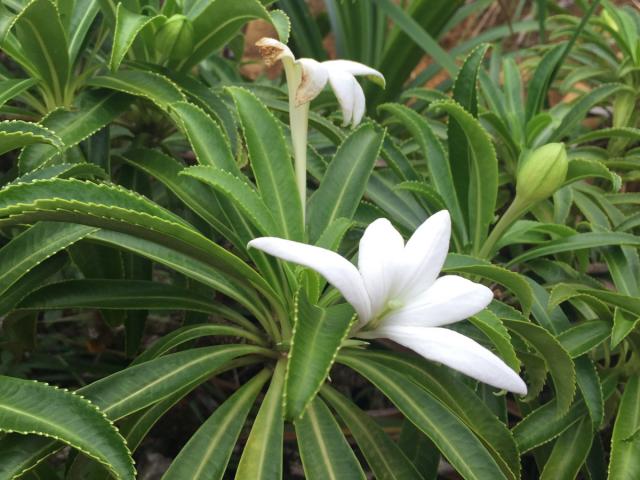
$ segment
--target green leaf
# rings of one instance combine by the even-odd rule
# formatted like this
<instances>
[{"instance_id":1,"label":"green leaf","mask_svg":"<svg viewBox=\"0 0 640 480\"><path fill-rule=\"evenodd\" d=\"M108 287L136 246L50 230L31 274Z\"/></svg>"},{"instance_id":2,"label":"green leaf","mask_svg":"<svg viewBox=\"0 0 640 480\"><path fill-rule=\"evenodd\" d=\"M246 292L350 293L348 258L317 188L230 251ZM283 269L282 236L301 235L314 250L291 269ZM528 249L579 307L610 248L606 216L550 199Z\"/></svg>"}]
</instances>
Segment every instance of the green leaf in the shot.
<instances>
[{"instance_id":1,"label":"green leaf","mask_svg":"<svg viewBox=\"0 0 640 480\"><path fill-rule=\"evenodd\" d=\"M21 54L28 59L29 64L35 71L28 72L34 77L41 79L48 94L52 95L52 100L58 105L64 105L67 100L67 90L70 79L70 63L68 53L68 42L56 5L50 0L32 0L14 19L12 27L19 42Z\"/></svg>"},{"instance_id":2,"label":"green leaf","mask_svg":"<svg viewBox=\"0 0 640 480\"><path fill-rule=\"evenodd\" d=\"M607 140L614 138L619 138L636 141L640 141L640 129L631 127L614 127L612 128L603 128L585 133L571 140L571 144L579 144L591 142L604 139Z\"/></svg>"},{"instance_id":3,"label":"green leaf","mask_svg":"<svg viewBox=\"0 0 640 480\"><path fill-rule=\"evenodd\" d=\"M0 122L0 155L15 149L34 144L42 143L54 147L54 150L61 150L63 146L61 139L56 136L51 130L38 124L17 120L5 121Z\"/></svg>"},{"instance_id":4,"label":"green leaf","mask_svg":"<svg viewBox=\"0 0 640 480\"><path fill-rule=\"evenodd\" d=\"M320 395L327 400L338 413L355 439L360 449L376 478L394 480L416 480L422 478L420 474L398 446L371 417L361 410L349 400L327 384L322 387Z\"/></svg>"},{"instance_id":5,"label":"green leaf","mask_svg":"<svg viewBox=\"0 0 640 480\"><path fill-rule=\"evenodd\" d=\"M531 249L508 262L507 266L515 265L532 259L563 252L569 252L584 249L590 249L613 245L625 245L637 247L640 246L640 238L631 234L620 232L606 232L602 233L592 232L588 232L569 236L556 240L543 243L542 245Z\"/></svg>"},{"instance_id":6,"label":"green leaf","mask_svg":"<svg viewBox=\"0 0 640 480\"><path fill-rule=\"evenodd\" d=\"M374 0L378 7L389 16L389 18L431 58L449 73L452 77L456 75L458 71L457 65L454 60L438 43L422 26L393 1L389 0Z\"/></svg>"},{"instance_id":7,"label":"green leaf","mask_svg":"<svg viewBox=\"0 0 640 480\"><path fill-rule=\"evenodd\" d=\"M468 218L470 208L474 199L470 199L470 188L478 188L477 184L471 187L470 182L470 174L473 170L476 163L471 150L472 147L463 128L456 117L452 116L449 121L447 133L448 149L448 155L454 183L459 201L464 214ZM490 45L484 44L475 48L466 58L455 80L453 90L453 100L472 116L477 118L478 112L477 86L479 69Z\"/></svg>"},{"instance_id":8,"label":"green leaf","mask_svg":"<svg viewBox=\"0 0 640 480\"><path fill-rule=\"evenodd\" d=\"M29 78L27 79L12 79L0 81L0 107L4 105L8 101L16 97L33 86L37 84L37 80L34 78Z\"/></svg>"},{"instance_id":9,"label":"green leaf","mask_svg":"<svg viewBox=\"0 0 640 480\"><path fill-rule=\"evenodd\" d=\"M116 8L116 20L110 59L109 60L109 67L113 72L117 71L122 61L141 31L148 25L154 25L159 26L165 17L161 15L151 16L143 15L133 12L125 7L125 3L119 2Z\"/></svg>"},{"instance_id":10,"label":"green leaf","mask_svg":"<svg viewBox=\"0 0 640 480\"><path fill-rule=\"evenodd\" d=\"M197 179L217 190L232 202L255 227L265 236L285 236L286 232L277 226L269 208L255 190L244 180L244 175L240 178L226 171L206 166L195 166L183 170L181 174Z\"/></svg>"},{"instance_id":11,"label":"green leaf","mask_svg":"<svg viewBox=\"0 0 640 480\"><path fill-rule=\"evenodd\" d=\"M558 416L558 407L555 398L530 413L512 429L520 453L525 453L555 438L572 425L584 417L589 415L583 399L577 399L565 415ZM616 391L617 379L613 374L603 379L602 386L604 402Z\"/></svg>"},{"instance_id":12,"label":"green leaf","mask_svg":"<svg viewBox=\"0 0 640 480\"><path fill-rule=\"evenodd\" d=\"M337 219L341 217L352 219L363 195L380 150L385 133L378 127L370 123L366 123L354 130L340 146L336 152L319 187L309 199L308 229L310 241L315 242L326 228Z\"/></svg>"},{"instance_id":13,"label":"green leaf","mask_svg":"<svg viewBox=\"0 0 640 480\"><path fill-rule=\"evenodd\" d=\"M228 141L217 123L206 113L196 106L186 102L176 102L171 105L170 111L177 124L181 126L195 153L199 163L206 166L211 166L222 169L239 176L240 170L234 158Z\"/></svg>"},{"instance_id":14,"label":"green leaf","mask_svg":"<svg viewBox=\"0 0 640 480\"><path fill-rule=\"evenodd\" d=\"M157 340L135 359L131 365L135 365L149 361L166 354L175 348L180 346L193 340L208 336L222 336L244 338L254 341L261 346L265 343L255 333L257 328L251 324L245 325L245 323L235 322L241 325L242 328L226 325L202 324L187 325L181 328L177 329ZM225 309L224 305L217 308ZM228 316L234 321L233 316ZM234 312L230 308L229 312Z\"/></svg>"},{"instance_id":15,"label":"green leaf","mask_svg":"<svg viewBox=\"0 0 640 480\"><path fill-rule=\"evenodd\" d=\"M280 479L282 475L283 449L283 431L284 427L282 405L282 395L284 384L285 361L281 360L277 364L269 387L253 425L238 465L235 478L239 479L272 480Z\"/></svg>"},{"instance_id":16,"label":"green leaf","mask_svg":"<svg viewBox=\"0 0 640 480\"><path fill-rule=\"evenodd\" d=\"M262 278L251 267L229 252L200 234L178 217L142 196L122 188L106 184L98 185L71 179L67 180L54 179L37 181L27 184L17 184L6 188L0 192L0 224L11 224L38 219L69 219L65 212L73 212L74 221L138 234L162 240L168 246L181 249L186 253L211 264L233 275L238 274L237 279L241 281L252 279L270 291Z\"/></svg>"},{"instance_id":17,"label":"green leaf","mask_svg":"<svg viewBox=\"0 0 640 480\"><path fill-rule=\"evenodd\" d=\"M593 160L583 159L578 158L569 160L567 175L564 184L566 185L583 179L592 178L602 178L611 182L611 191L619 191L621 184L621 178L615 173L610 170L601 162Z\"/></svg>"},{"instance_id":18,"label":"green leaf","mask_svg":"<svg viewBox=\"0 0 640 480\"><path fill-rule=\"evenodd\" d=\"M42 167L20 176L7 185L19 183L26 183L41 179L62 178L91 179L97 179L108 180L108 174L102 168L97 165L89 163L61 163L61 164Z\"/></svg>"},{"instance_id":19,"label":"green leaf","mask_svg":"<svg viewBox=\"0 0 640 480\"><path fill-rule=\"evenodd\" d=\"M471 323L484 333L492 342L500 354L500 356L514 371L520 371L520 362L511 343L511 338L508 332L497 315L490 311L485 309L469 319Z\"/></svg>"},{"instance_id":20,"label":"green leaf","mask_svg":"<svg viewBox=\"0 0 640 480\"><path fill-rule=\"evenodd\" d=\"M74 0L71 12L69 16L67 28L67 33L69 40L69 55L71 64L73 65L86 39L87 34L100 10L99 0L90 0L86 1L80 0Z\"/></svg>"},{"instance_id":21,"label":"green leaf","mask_svg":"<svg viewBox=\"0 0 640 480\"><path fill-rule=\"evenodd\" d=\"M550 456L543 469L540 479L545 480L566 479L575 478L579 472L582 465L586 459L592 444L593 438L590 421L585 417L584 418L564 431L556 441Z\"/></svg>"},{"instance_id":22,"label":"green leaf","mask_svg":"<svg viewBox=\"0 0 640 480\"><path fill-rule=\"evenodd\" d=\"M470 162L468 167L470 172L468 204L469 218L468 225L474 251L478 252L486 239L489 227L494 218L498 187L498 165L495 150L488 135L477 119L467 112L457 103L449 101L447 102L437 102L430 105L429 110L444 110L455 120L465 136L469 148L468 153ZM456 137L452 141L457 142Z\"/></svg>"},{"instance_id":23,"label":"green leaf","mask_svg":"<svg viewBox=\"0 0 640 480\"><path fill-rule=\"evenodd\" d=\"M75 108L70 110L56 110L51 113L40 122L42 126L50 130L61 139L65 148L69 148L79 143L111 122L129 107L129 98L119 93L104 91L84 91L75 101ZM57 148L50 145L40 144L26 147L21 153L19 160L20 173L24 173L49 164L59 152Z\"/></svg>"},{"instance_id":24,"label":"green leaf","mask_svg":"<svg viewBox=\"0 0 640 480\"><path fill-rule=\"evenodd\" d=\"M181 480L185 479L200 480L211 480L222 479L226 468L247 416L262 387L272 373L268 370L263 370L248 381L220 406L215 411L199 428L182 449L161 479L166 480Z\"/></svg>"},{"instance_id":25,"label":"green leaf","mask_svg":"<svg viewBox=\"0 0 640 480\"><path fill-rule=\"evenodd\" d=\"M507 479L493 458L480 441L453 412L444 406L426 391L398 372L380 363L371 364L358 356L345 352L338 357L338 361L354 369L364 376L386 395L405 416L434 442L455 470L466 479Z\"/></svg>"},{"instance_id":26,"label":"green leaf","mask_svg":"<svg viewBox=\"0 0 640 480\"><path fill-rule=\"evenodd\" d=\"M165 76L151 71L137 70L123 70L118 72L95 77L88 81L89 85L117 91L140 97L145 98L153 102L161 108L166 110L171 103L184 101L185 97L175 84Z\"/></svg>"},{"instance_id":27,"label":"green leaf","mask_svg":"<svg viewBox=\"0 0 640 480\"><path fill-rule=\"evenodd\" d=\"M462 381L451 374L451 369L433 363L412 355L397 353L368 350L356 352L358 356L367 363L373 366L380 364L408 378L452 412L472 431L488 450L499 465L505 475L509 478L515 479L519 477L520 466L518 453L512 436L509 431L484 402L480 401L476 393ZM349 354L356 354L354 350Z\"/></svg>"},{"instance_id":28,"label":"green leaf","mask_svg":"<svg viewBox=\"0 0 640 480\"><path fill-rule=\"evenodd\" d=\"M611 348L613 349L619 345L635 328L640 320L640 316L632 316L629 319L629 314L625 313L622 309L616 308L614 313L613 326L611 333Z\"/></svg>"},{"instance_id":29,"label":"green leaf","mask_svg":"<svg viewBox=\"0 0 640 480\"><path fill-rule=\"evenodd\" d=\"M98 460L109 468L119 480L135 479L135 471L132 458L125 441L113 425L98 408L80 396L42 383L0 376L0 431L40 435L59 440Z\"/></svg>"},{"instance_id":30,"label":"green leaf","mask_svg":"<svg viewBox=\"0 0 640 480\"><path fill-rule=\"evenodd\" d=\"M293 168L281 128L277 120L259 100L251 93L244 89L235 87L229 89L234 100L239 114L252 168L260 195L265 203L271 209L274 219L280 230L282 237L292 240L302 241L304 233L302 206L295 179Z\"/></svg>"},{"instance_id":31,"label":"green leaf","mask_svg":"<svg viewBox=\"0 0 640 480\"><path fill-rule=\"evenodd\" d=\"M0 250L0 262L2 269L0 276L0 294L3 294L22 277L39 264L56 253L90 234L97 229L89 226L50 222L40 222L14 238Z\"/></svg>"},{"instance_id":32,"label":"green leaf","mask_svg":"<svg viewBox=\"0 0 640 480\"><path fill-rule=\"evenodd\" d=\"M292 419L298 419L320 389L328 374L342 342L346 337L354 320L353 310L348 304L344 304L323 309L310 303L304 292L299 292L296 297L295 312L295 320L287 366L285 382L285 393L283 398L286 417Z\"/></svg>"},{"instance_id":33,"label":"green leaf","mask_svg":"<svg viewBox=\"0 0 640 480\"><path fill-rule=\"evenodd\" d=\"M365 479L366 477L356 457L341 431L340 427L325 404L319 397L315 397L306 409L303 416L294 422L299 450L303 465L306 478L320 480Z\"/></svg>"},{"instance_id":34,"label":"green leaf","mask_svg":"<svg viewBox=\"0 0 640 480\"><path fill-rule=\"evenodd\" d=\"M140 237L123 233L105 230L100 230L88 236L89 238L108 245L115 246L145 257L168 267L190 278L206 285L236 300L251 312L265 326L264 317L273 313L267 312L264 305L256 295L229 279L221 276L219 271L202 259L197 259L158 242L151 241Z\"/></svg>"},{"instance_id":35,"label":"green leaf","mask_svg":"<svg viewBox=\"0 0 640 480\"><path fill-rule=\"evenodd\" d=\"M585 355L575 360L577 383L581 394L587 407L593 431L597 431L604 420L604 402L602 388L594 362L590 360L588 356Z\"/></svg>"},{"instance_id":36,"label":"green leaf","mask_svg":"<svg viewBox=\"0 0 640 480\"><path fill-rule=\"evenodd\" d=\"M88 399L104 412L110 420L114 421L161 401L184 388L193 389L216 372L234 365L229 363L241 356L265 352L258 347L238 345L226 345L222 346L200 348L169 355L123 370L75 391ZM41 459L61 447L55 440L24 436L8 435L0 438L0 450L3 461L0 465L0 478L12 478L31 467Z\"/></svg>"},{"instance_id":37,"label":"green leaf","mask_svg":"<svg viewBox=\"0 0 640 480\"><path fill-rule=\"evenodd\" d=\"M270 12L271 22L276 30L278 34L278 39L283 43L288 43L289 37L291 30L291 23L288 16L284 11L280 10L272 10Z\"/></svg>"},{"instance_id":38,"label":"green leaf","mask_svg":"<svg viewBox=\"0 0 640 480\"><path fill-rule=\"evenodd\" d=\"M233 320L237 315L229 315L233 310L215 302L211 298L199 294L193 290L156 282L139 280L81 279L83 280L67 280L46 285L32 292L21 301L17 308L39 310L56 309L87 308L134 310L185 310L201 312L211 315L217 315Z\"/></svg>"},{"instance_id":39,"label":"green leaf","mask_svg":"<svg viewBox=\"0 0 640 480\"><path fill-rule=\"evenodd\" d=\"M563 57L565 53L565 44L558 44L546 52L538 64L531 80L529 81L526 105L526 118L527 122L536 116L540 111L543 106L554 75L559 62Z\"/></svg>"},{"instance_id":40,"label":"green leaf","mask_svg":"<svg viewBox=\"0 0 640 480\"><path fill-rule=\"evenodd\" d=\"M272 19L263 5L257 0L218 0L207 3L204 8L190 11L187 15L193 22L194 32L194 45L192 53L178 64L178 69L186 71L221 48L234 37L240 28L249 21L255 19L262 19L270 23Z\"/></svg>"},{"instance_id":41,"label":"green leaf","mask_svg":"<svg viewBox=\"0 0 640 480\"><path fill-rule=\"evenodd\" d=\"M40 263L29 271L24 275L0 296L0 315L4 316L8 313L26 296L33 291L45 284L51 277L59 272L67 262L68 259L66 255L61 253L54 256Z\"/></svg>"},{"instance_id":42,"label":"green leaf","mask_svg":"<svg viewBox=\"0 0 640 480\"><path fill-rule=\"evenodd\" d=\"M534 324L522 321L503 319L504 323L511 332L515 333L537 350L545 361L553 381L556 394L555 401L558 409L556 414L561 415L565 414L570 407L575 393L576 381L575 368L570 356L560 343L545 329Z\"/></svg>"},{"instance_id":43,"label":"green leaf","mask_svg":"<svg viewBox=\"0 0 640 480\"><path fill-rule=\"evenodd\" d=\"M188 207L207 222L217 231L237 246L244 244L226 223L223 209L214 193L200 182L185 175L179 175L185 170L185 166L169 156L154 150L141 149L127 151L126 161L160 181L180 199Z\"/></svg>"},{"instance_id":44,"label":"green leaf","mask_svg":"<svg viewBox=\"0 0 640 480\"><path fill-rule=\"evenodd\" d=\"M385 104L380 106L379 110L386 111L393 115L397 121L403 124L408 130L420 147L428 168L430 182L442 197L452 217L454 229L463 234L462 238L466 238L466 224L457 197L450 165L442 145L434 133L431 127L424 117L407 107L399 104Z\"/></svg>"},{"instance_id":45,"label":"green leaf","mask_svg":"<svg viewBox=\"0 0 640 480\"><path fill-rule=\"evenodd\" d=\"M453 253L448 255L442 271L449 272L456 272L477 275L496 282L504 286L515 294L520 302L525 317L529 316L533 302L533 292L525 277L520 274L482 260L469 256Z\"/></svg>"},{"instance_id":46,"label":"green leaf","mask_svg":"<svg viewBox=\"0 0 640 480\"><path fill-rule=\"evenodd\" d=\"M574 297L583 295L588 297L592 297L620 308L634 315L640 315L640 299L636 297L618 293L609 290L590 288L580 284L558 284L553 289L549 301L549 306L555 306L562 302Z\"/></svg>"},{"instance_id":47,"label":"green leaf","mask_svg":"<svg viewBox=\"0 0 640 480\"><path fill-rule=\"evenodd\" d=\"M577 324L557 335L557 339L572 358L578 357L588 352L606 340L611 335L611 323L601 320L592 320Z\"/></svg>"},{"instance_id":48,"label":"green leaf","mask_svg":"<svg viewBox=\"0 0 640 480\"><path fill-rule=\"evenodd\" d=\"M561 140L571 132L584 118L591 109L596 105L614 94L624 88L622 84L604 84L592 90L578 100L568 109L559 126L551 135L548 141L551 142Z\"/></svg>"},{"instance_id":49,"label":"green leaf","mask_svg":"<svg viewBox=\"0 0 640 480\"><path fill-rule=\"evenodd\" d=\"M625 386L615 422L611 442L611 449L609 467L609 480L615 480L629 479L640 476L640 443L638 439L638 432L640 428L640 377L636 374L629 378Z\"/></svg>"}]
</instances>

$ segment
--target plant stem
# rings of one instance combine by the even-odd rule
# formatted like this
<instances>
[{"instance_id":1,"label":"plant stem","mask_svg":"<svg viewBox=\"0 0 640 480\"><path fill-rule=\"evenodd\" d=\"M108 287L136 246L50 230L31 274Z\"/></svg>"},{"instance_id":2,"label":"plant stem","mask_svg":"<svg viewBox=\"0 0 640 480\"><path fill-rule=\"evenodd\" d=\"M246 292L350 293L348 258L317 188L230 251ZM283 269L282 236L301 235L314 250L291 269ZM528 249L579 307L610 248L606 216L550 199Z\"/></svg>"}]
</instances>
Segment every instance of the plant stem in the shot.
<instances>
[{"instance_id":1,"label":"plant stem","mask_svg":"<svg viewBox=\"0 0 640 480\"><path fill-rule=\"evenodd\" d=\"M516 221L525 213L530 209L525 204L524 206L517 195L513 202L497 223L482 247L479 252L480 258L490 259L493 255L495 246L506 231Z\"/></svg>"},{"instance_id":2,"label":"plant stem","mask_svg":"<svg viewBox=\"0 0 640 480\"><path fill-rule=\"evenodd\" d=\"M297 106L295 99L297 89L301 81L301 72L298 66L289 62L283 62L287 81L289 104L289 110L290 126L294 159L294 165L296 182L298 190L300 196L303 219L305 219L306 201L306 181L307 159L307 145L308 125L309 103Z\"/></svg>"}]
</instances>

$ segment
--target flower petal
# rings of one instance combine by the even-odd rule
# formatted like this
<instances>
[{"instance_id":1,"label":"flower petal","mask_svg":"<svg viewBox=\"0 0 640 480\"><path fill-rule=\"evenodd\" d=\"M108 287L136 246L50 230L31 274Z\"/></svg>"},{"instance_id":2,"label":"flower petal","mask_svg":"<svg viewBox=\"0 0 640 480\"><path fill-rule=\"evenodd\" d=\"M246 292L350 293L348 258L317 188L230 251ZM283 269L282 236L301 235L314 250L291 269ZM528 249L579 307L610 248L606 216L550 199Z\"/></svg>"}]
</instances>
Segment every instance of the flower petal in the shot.
<instances>
[{"instance_id":1,"label":"flower petal","mask_svg":"<svg viewBox=\"0 0 640 480\"><path fill-rule=\"evenodd\" d=\"M385 79L381 72L361 63L349 60L329 60L322 63L330 70L336 70L352 74L358 76L365 76L383 88L385 87Z\"/></svg>"},{"instance_id":2,"label":"flower petal","mask_svg":"<svg viewBox=\"0 0 640 480\"><path fill-rule=\"evenodd\" d=\"M397 282L392 293L393 297L403 300L406 304L410 303L429 288L434 282L443 266L448 250L451 231L451 223L448 211L444 210L431 216L418 228L407 242L402 256L398 266L402 271L406 272L403 278Z\"/></svg>"},{"instance_id":3,"label":"flower petal","mask_svg":"<svg viewBox=\"0 0 640 480\"><path fill-rule=\"evenodd\" d=\"M372 332L367 332L367 338L388 338L414 351L427 359L439 362L447 366L484 383L522 395L527 393L527 386L518 375L497 356L473 340L457 332L443 328L402 327L394 326L377 329Z\"/></svg>"},{"instance_id":4,"label":"flower petal","mask_svg":"<svg viewBox=\"0 0 640 480\"><path fill-rule=\"evenodd\" d=\"M360 88L354 76L348 73L336 70L329 70L329 81L341 107L343 115L343 126L349 125L352 121L354 116L355 103L357 93L356 88Z\"/></svg>"},{"instance_id":5,"label":"flower petal","mask_svg":"<svg viewBox=\"0 0 640 480\"><path fill-rule=\"evenodd\" d=\"M369 298L359 272L355 266L346 259L335 252L322 248L275 237L260 237L249 242L248 247L252 247L287 261L293 262L310 268L322 275L335 287L341 292L344 297L354 308L362 321L369 321L371 311Z\"/></svg>"},{"instance_id":6,"label":"flower petal","mask_svg":"<svg viewBox=\"0 0 640 480\"><path fill-rule=\"evenodd\" d=\"M402 237L387 219L381 218L371 223L366 229L360 241L358 259L358 267L371 302L372 317L374 317L384 309L386 303L389 299L389 292L399 273L395 268L397 257L403 253L404 241Z\"/></svg>"},{"instance_id":7,"label":"flower petal","mask_svg":"<svg viewBox=\"0 0 640 480\"><path fill-rule=\"evenodd\" d=\"M433 327L442 326L463 320L477 313L486 307L494 297L491 290L482 284L476 283L459 276L449 275L438 278L429 289L422 294L411 300L403 307L389 313L380 325L391 325Z\"/></svg>"},{"instance_id":8,"label":"flower petal","mask_svg":"<svg viewBox=\"0 0 640 480\"><path fill-rule=\"evenodd\" d=\"M301 81L296 92L295 101L296 107L306 103L314 99L322 91L326 84L328 79L328 73L323 64L313 59L305 58L300 58L297 62L301 67Z\"/></svg>"},{"instance_id":9,"label":"flower petal","mask_svg":"<svg viewBox=\"0 0 640 480\"><path fill-rule=\"evenodd\" d=\"M364 116L366 107L366 101L364 93L362 88L360 84L354 79L354 108L352 122L352 127L358 126L362 120Z\"/></svg>"},{"instance_id":10,"label":"flower petal","mask_svg":"<svg viewBox=\"0 0 640 480\"><path fill-rule=\"evenodd\" d=\"M254 44L257 46L264 61L267 66L271 66L279 60L290 60L291 62L295 61L295 57L287 45L273 38L263 37Z\"/></svg>"}]
</instances>

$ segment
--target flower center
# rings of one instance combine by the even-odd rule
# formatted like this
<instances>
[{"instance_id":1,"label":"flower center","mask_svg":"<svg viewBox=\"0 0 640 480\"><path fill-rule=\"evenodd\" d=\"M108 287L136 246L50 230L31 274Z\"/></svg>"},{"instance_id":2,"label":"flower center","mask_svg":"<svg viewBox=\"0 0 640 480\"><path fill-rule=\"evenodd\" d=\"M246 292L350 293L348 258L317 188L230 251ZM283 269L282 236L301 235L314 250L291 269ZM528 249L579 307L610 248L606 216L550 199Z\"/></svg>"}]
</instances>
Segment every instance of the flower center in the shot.
<instances>
[{"instance_id":1,"label":"flower center","mask_svg":"<svg viewBox=\"0 0 640 480\"><path fill-rule=\"evenodd\" d=\"M387 315L393 311L398 309L404 306L404 303L401 301L396 299L392 299L387 301L383 308L378 315L374 318L365 326L364 330L373 330L379 326L382 321Z\"/></svg>"}]
</instances>

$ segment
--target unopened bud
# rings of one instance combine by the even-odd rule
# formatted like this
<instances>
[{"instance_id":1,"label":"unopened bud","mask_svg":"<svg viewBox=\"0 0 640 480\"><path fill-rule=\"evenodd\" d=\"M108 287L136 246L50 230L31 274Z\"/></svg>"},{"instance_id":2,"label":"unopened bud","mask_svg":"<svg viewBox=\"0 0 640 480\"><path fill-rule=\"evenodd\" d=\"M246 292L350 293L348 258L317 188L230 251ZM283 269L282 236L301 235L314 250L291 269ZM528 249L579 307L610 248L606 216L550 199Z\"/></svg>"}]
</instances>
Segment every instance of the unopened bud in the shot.
<instances>
[{"instance_id":1,"label":"unopened bud","mask_svg":"<svg viewBox=\"0 0 640 480\"><path fill-rule=\"evenodd\" d=\"M548 198L563 185L566 178L568 167L568 159L564 143L551 143L538 148L527 155L518 171L516 186L516 198L521 202L529 204Z\"/></svg>"},{"instance_id":2,"label":"unopened bud","mask_svg":"<svg viewBox=\"0 0 640 480\"><path fill-rule=\"evenodd\" d=\"M170 60L179 60L188 56L192 51L194 43L194 29L192 23L186 16L179 14L175 14L170 17L158 31L155 38L157 51Z\"/></svg>"}]
</instances>

